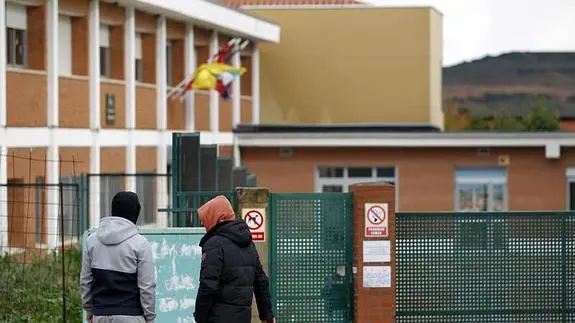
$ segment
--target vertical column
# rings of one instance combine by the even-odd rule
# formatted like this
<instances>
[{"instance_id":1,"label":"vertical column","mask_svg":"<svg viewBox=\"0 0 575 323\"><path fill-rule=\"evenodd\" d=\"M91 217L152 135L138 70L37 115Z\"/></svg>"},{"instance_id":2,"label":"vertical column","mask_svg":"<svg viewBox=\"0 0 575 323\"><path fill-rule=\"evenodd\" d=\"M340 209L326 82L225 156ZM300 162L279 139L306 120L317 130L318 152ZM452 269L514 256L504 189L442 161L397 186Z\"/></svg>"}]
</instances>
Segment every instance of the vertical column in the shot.
<instances>
[{"instance_id":1,"label":"vertical column","mask_svg":"<svg viewBox=\"0 0 575 323\"><path fill-rule=\"evenodd\" d=\"M210 129L215 140L215 136L219 131L219 96L217 91L212 89L209 93L210 111ZM218 32L214 30L211 35L210 44L210 58L217 54L219 47L218 36Z\"/></svg>"},{"instance_id":2,"label":"vertical column","mask_svg":"<svg viewBox=\"0 0 575 323\"><path fill-rule=\"evenodd\" d=\"M394 185L369 183L370 184L358 184L351 187L353 194L354 221L353 228L353 253L354 279L355 321L360 322L373 322L390 323L395 322L396 268L395 252L396 240L395 189ZM378 216L372 222L366 219L371 212ZM372 279L365 280L363 275L371 275ZM364 252L371 249L371 252Z\"/></svg>"},{"instance_id":3,"label":"vertical column","mask_svg":"<svg viewBox=\"0 0 575 323\"><path fill-rule=\"evenodd\" d=\"M258 43L254 42L252 48L252 56L251 54L252 61L252 122L255 126L260 123L260 68L259 47Z\"/></svg>"},{"instance_id":4,"label":"vertical column","mask_svg":"<svg viewBox=\"0 0 575 323\"><path fill-rule=\"evenodd\" d=\"M233 95L232 100L232 130L236 128L240 124L241 116L241 82L239 77L234 80L234 82L232 85L232 91ZM239 146L238 146L235 133L233 135L233 148L234 166L238 167L241 165L240 154ZM241 53L239 52L233 56L232 61L234 68L239 68L241 64ZM240 44L236 44L236 48L239 47Z\"/></svg>"},{"instance_id":5,"label":"vertical column","mask_svg":"<svg viewBox=\"0 0 575 323\"><path fill-rule=\"evenodd\" d=\"M6 85L6 54L2 53L0 56L0 131L3 131L7 124ZM7 44L6 33L6 1L0 1L0 48L6 48Z\"/></svg>"},{"instance_id":6,"label":"vertical column","mask_svg":"<svg viewBox=\"0 0 575 323\"><path fill-rule=\"evenodd\" d=\"M157 18L156 35L156 89L157 121L158 130L166 130L167 126L167 72L166 41L167 37L166 32L166 17L161 15Z\"/></svg>"},{"instance_id":7,"label":"vertical column","mask_svg":"<svg viewBox=\"0 0 575 323\"><path fill-rule=\"evenodd\" d=\"M235 192L237 204L236 210L237 216L243 218L246 213L250 211L255 211L261 213L264 223L262 226L263 230L259 229L256 233L252 232L254 240L264 271L269 275L269 271L270 261L269 257L270 239L269 232L270 234L269 196L269 190L264 188L237 188ZM258 315L257 308L254 306L252 310L252 322L260 322Z\"/></svg>"},{"instance_id":8,"label":"vertical column","mask_svg":"<svg viewBox=\"0 0 575 323\"><path fill-rule=\"evenodd\" d=\"M195 45L194 27L191 23L186 24L185 49L185 71L186 77L194 73L197 65ZM186 117L186 131L190 132L194 131L195 127L195 96L194 91L189 91L186 95L185 101Z\"/></svg>"},{"instance_id":9,"label":"vertical column","mask_svg":"<svg viewBox=\"0 0 575 323\"><path fill-rule=\"evenodd\" d=\"M90 150L90 173L95 174L100 173L100 144L99 131L101 126L100 121L100 36L99 38L100 27L99 0L93 0L90 2L89 23L89 79L90 111L90 124L92 139L92 144ZM90 208L90 212L89 227L97 226L100 218L100 178L96 176L90 178L90 194L89 198Z\"/></svg>"},{"instance_id":10,"label":"vertical column","mask_svg":"<svg viewBox=\"0 0 575 323\"><path fill-rule=\"evenodd\" d=\"M132 7L125 7L125 20L124 27L125 33L124 38L125 50L124 48L125 88L126 128L129 132L128 144L126 150L126 163L125 172L128 174L136 174L136 146L134 142L134 132L136 125L136 100L135 93L136 89L135 74L135 9ZM136 192L136 176L126 176L126 190Z\"/></svg>"},{"instance_id":11,"label":"vertical column","mask_svg":"<svg viewBox=\"0 0 575 323\"><path fill-rule=\"evenodd\" d=\"M6 139L5 128L7 124L6 81L6 56L3 52L0 56L0 138L4 138L0 142L0 234L0 257L3 253L3 248L8 245L8 194L6 185L8 173L7 160L8 149L5 142L1 142ZM6 1L0 1L0 48L6 48Z\"/></svg>"},{"instance_id":12,"label":"vertical column","mask_svg":"<svg viewBox=\"0 0 575 323\"><path fill-rule=\"evenodd\" d=\"M51 185L56 185L59 183L59 148L55 132L58 126L59 120L59 92L58 59L59 32L58 29L58 0L48 0L47 5L47 106L48 126L50 129L50 134L49 145L47 155L47 183ZM48 248L52 249L56 248L58 243L59 211L59 189L55 186L48 189L47 198L48 208L47 213L48 219L47 223L48 241Z\"/></svg>"},{"instance_id":13,"label":"vertical column","mask_svg":"<svg viewBox=\"0 0 575 323\"><path fill-rule=\"evenodd\" d=\"M0 146L0 232L2 233L0 236L0 256L3 255L3 249L7 247L8 245L8 189L6 185L7 184L8 176L7 158L8 150L7 146ZM0 15L2 13L0 7Z\"/></svg>"},{"instance_id":14,"label":"vertical column","mask_svg":"<svg viewBox=\"0 0 575 323\"><path fill-rule=\"evenodd\" d=\"M239 125L241 118L241 82L239 77L233 81L232 88L233 97L232 98L232 129L234 129ZM232 57L232 63L235 68L240 68L241 62L241 55L239 51ZM236 44L236 49L238 49L240 44Z\"/></svg>"},{"instance_id":15,"label":"vertical column","mask_svg":"<svg viewBox=\"0 0 575 323\"><path fill-rule=\"evenodd\" d=\"M157 148L157 163L156 172L160 174L167 174L167 144L165 140L165 134L167 127L167 64L166 41L167 37L166 24L166 17L161 15L157 18L156 35L156 80L157 118L157 124L159 132L159 140ZM168 206L167 183L167 179L163 176L157 177L156 184L156 190L157 204L158 208L164 208ZM160 227L167 227L167 213L162 213L158 212L157 222Z\"/></svg>"}]
</instances>

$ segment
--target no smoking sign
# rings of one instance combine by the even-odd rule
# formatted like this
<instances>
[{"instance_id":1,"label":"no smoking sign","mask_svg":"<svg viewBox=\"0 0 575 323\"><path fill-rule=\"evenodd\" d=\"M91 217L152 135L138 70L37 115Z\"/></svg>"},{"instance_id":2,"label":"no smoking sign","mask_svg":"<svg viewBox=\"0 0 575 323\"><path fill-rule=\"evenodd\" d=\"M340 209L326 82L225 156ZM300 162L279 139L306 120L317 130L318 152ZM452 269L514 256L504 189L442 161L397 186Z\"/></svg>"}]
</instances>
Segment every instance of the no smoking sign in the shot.
<instances>
[{"instance_id":1,"label":"no smoking sign","mask_svg":"<svg viewBox=\"0 0 575 323\"><path fill-rule=\"evenodd\" d=\"M252 235L252 240L260 242L265 241L265 227L266 229L265 220L265 209L261 208L255 209L247 208L242 210L242 217L246 223Z\"/></svg>"},{"instance_id":2,"label":"no smoking sign","mask_svg":"<svg viewBox=\"0 0 575 323\"><path fill-rule=\"evenodd\" d=\"M365 237L381 237L383 238L388 237L388 203L365 203Z\"/></svg>"}]
</instances>

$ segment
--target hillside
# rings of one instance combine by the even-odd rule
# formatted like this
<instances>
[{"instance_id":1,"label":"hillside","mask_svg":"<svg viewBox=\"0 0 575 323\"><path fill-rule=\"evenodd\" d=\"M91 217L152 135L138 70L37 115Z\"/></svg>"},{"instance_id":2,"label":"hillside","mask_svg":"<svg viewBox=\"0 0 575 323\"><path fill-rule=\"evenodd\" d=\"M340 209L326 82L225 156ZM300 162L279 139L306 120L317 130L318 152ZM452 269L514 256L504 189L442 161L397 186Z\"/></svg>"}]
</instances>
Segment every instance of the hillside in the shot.
<instances>
[{"instance_id":1,"label":"hillside","mask_svg":"<svg viewBox=\"0 0 575 323\"><path fill-rule=\"evenodd\" d=\"M443 69L443 87L444 107L448 108L454 105L474 113L480 113L487 116L494 115L502 106L515 115L521 115L530 108L535 99L543 101L549 106L560 113L562 117L575 117L575 53L524 53L514 52L493 57L489 56L481 59L452 66Z\"/></svg>"}]
</instances>

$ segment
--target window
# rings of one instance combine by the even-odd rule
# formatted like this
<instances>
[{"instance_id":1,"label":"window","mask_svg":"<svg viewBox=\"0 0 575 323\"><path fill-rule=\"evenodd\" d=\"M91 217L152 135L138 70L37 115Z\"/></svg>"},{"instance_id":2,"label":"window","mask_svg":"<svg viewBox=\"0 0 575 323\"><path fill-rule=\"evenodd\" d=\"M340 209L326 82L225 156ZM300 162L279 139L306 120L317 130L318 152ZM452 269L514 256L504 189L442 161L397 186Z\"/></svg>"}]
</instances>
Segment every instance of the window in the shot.
<instances>
[{"instance_id":1,"label":"window","mask_svg":"<svg viewBox=\"0 0 575 323\"><path fill-rule=\"evenodd\" d=\"M570 211L574 211L575 209L575 167L569 167L566 171L567 186L566 189L567 196L565 197L567 198L566 205L566 209Z\"/></svg>"},{"instance_id":2,"label":"window","mask_svg":"<svg viewBox=\"0 0 575 323\"><path fill-rule=\"evenodd\" d=\"M142 36L140 33L136 33L135 40L135 77L136 81L141 82L143 81L143 76L142 55Z\"/></svg>"},{"instance_id":3,"label":"window","mask_svg":"<svg viewBox=\"0 0 575 323\"><path fill-rule=\"evenodd\" d=\"M6 2L6 39L7 43L6 50L6 61L8 65L13 66L24 67L26 63L26 40L27 18L27 11L26 6L21 5L9 2Z\"/></svg>"},{"instance_id":4,"label":"window","mask_svg":"<svg viewBox=\"0 0 575 323\"><path fill-rule=\"evenodd\" d=\"M106 78L110 76L110 57L109 26L105 25L100 25L100 30L99 34L100 40L100 73L101 77L106 77Z\"/></svg>"},{"instance_id":5,"label":"window","mask_svg":"<svg viewBox=\"0 0 575 323\"><path fill-rule=\"evenodd\" d=\"M506 169L502 168L461 168L456 170L456 194L455 199L456 203L455 207L456 211L472 211L476 212L503 211L507 210L507 176Z\"/></svg>"},{"instance_id":6,"label":"window","mask_svg":"<svg viewBox=\"0 0 575 323\"><path fill-rule=\"evenodd\" d=\"M62 198L63 202L62 207L62 212L63 220L59 218L58 225L58 231L60 238L63 235L65 241L71 241L78 240L81 234L80 231L80 221L79 190L80 178L77 176L62 176L60 179L62 184Z\"/></svg>"},{"instance_id":7,"label":"window","mask_svg":"<svg viewBox=\"0 0 575 323\"><path fill-rule=\"evenodd\" d=\"M349 186L357 183L376 182L385 182L393 184L396 182L395 173L395 167L373 167L369 166L353 167L329 166L320 166L317 171L316 186L316 192L349 192Z\"/></svg>"},{"instance_id":8,"label":"window","mask_svg":"<svg viewBox=\"0 0 575 323\"><path fill-rule=\"evenodd\" d=\"M172 86L172 42L169 40L167 40L166 49L166 81L168 86Z\"/></svg>"},{"instance_id":9,"label":"window","mask_svg":"<svg viewBox=\"0 0 575 323\"><path fill-rule=\"evenodd\" d=\"M100 180L100 218L103 218L109 216L111 208L111 203L113 198L115 194L122 190L124 178L123 176L109 175L92 176L92 180Z\"/></svg>"},{"instance_id":10,"label":"window","mask_svg":"<svg viewBox=\"0 0 575 323\"><path fill-rule=\"evenodd\" d=\"M59 32L59 60L58 65L59 71L59 75L72 75L72 24L71 17L63 15L59 15L59 24L58 28Z\"/></svg>"},{"instance_id":11,"label":"window","mask_svg":"<svg viewBox=\"0 0 575 323\"><path fill-rule=\"evenodd\" d=\"M154 174L147 175L141 174L143 175L136 175L136 190L141 202L141 208L140 215L137 222L138 225L143 225L152 224L156 223L157 219L157 209L156 204L157 202L156 185L157 176Z\"/></svg>"}]
</instances>

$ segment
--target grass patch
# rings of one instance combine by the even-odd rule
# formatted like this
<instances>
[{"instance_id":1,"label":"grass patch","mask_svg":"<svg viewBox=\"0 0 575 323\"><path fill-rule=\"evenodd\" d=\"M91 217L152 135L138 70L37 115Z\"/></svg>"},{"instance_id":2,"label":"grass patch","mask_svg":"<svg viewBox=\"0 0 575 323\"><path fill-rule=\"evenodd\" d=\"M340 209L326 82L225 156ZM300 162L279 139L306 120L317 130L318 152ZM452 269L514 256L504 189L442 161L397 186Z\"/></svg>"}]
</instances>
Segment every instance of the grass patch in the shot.
<instances>
[{"instance_id":1,"label":"grass patch","mask_svg":"<svg viewBox=\"0 0 575 323\"><path fill-rule=\"evenodd\" d=\"M34 255L25 259L21 256L8 256L0 257L0 322L11 323L48 323L63 322L66 316L66 323L81 323L81 305L79 283L82 253L79 247L74 247L61 254L53 253L49 255L41 256ZM62 285L65 280L65 291ZM66 306L64 309L64 294Z\"/></svg>"}]
</instances>

